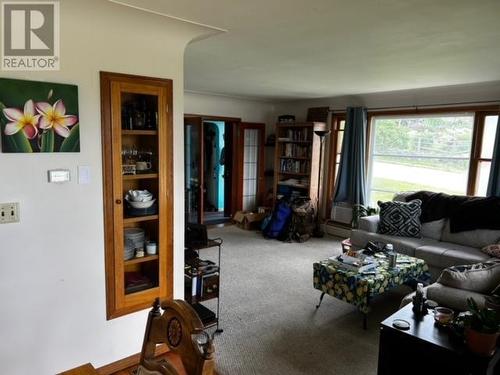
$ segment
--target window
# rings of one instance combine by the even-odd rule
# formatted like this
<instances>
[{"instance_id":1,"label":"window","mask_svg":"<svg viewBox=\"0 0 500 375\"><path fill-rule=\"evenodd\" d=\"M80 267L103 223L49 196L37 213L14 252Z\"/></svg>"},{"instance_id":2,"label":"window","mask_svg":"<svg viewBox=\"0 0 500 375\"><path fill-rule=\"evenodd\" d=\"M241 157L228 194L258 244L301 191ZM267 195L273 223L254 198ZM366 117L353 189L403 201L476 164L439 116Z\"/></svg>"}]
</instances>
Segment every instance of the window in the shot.
<instances>
[{"instance_id":1,"label":"window","mask_svg":"<svg viewBox=\"0 0 500 375\"><path fill-rule=\"evenodd\" d=\"M374 206L378 200L386 201L391 200L395 193L405 191L426 190L443 192L451 194L466 194L468 190L468 180L470 159L474 128L474 113L461 113L459 114L450 114L391 116L373 116L371 124L371 142L368 177L370 205ZM480 167L486 171L487 165Z\"/></svg>"},{"instance_id":2,"label":"window","mask_svg":"<svg viewBox=\"0 0 500 375\"><path fill-rule=\"evenodd\" d=\"M480 196L485 196L486 194L490 171L493 153L494 143L497 130L498 120L499 115L493 114L483 114L479 116L478 131L477 149L475 161L476 175L474 186L474 194Z\"/></svg>"}]
</instances>

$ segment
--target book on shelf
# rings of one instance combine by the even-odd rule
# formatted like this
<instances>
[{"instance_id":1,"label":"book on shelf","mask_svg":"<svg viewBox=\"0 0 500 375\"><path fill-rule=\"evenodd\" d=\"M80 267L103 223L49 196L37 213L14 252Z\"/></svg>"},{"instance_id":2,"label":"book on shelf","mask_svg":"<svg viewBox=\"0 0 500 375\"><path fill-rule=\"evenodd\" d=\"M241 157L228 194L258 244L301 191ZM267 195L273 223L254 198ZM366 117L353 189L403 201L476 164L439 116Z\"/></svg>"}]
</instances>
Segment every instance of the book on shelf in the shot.
<instances>
[{"instance_id":1,"label":"book on shelf","mask_svg":"<svg viewBox=\"0 0 500 375\"><path fill-rule=\"evenodd\" d=\"M288 138L288 140L297 141L306 141L310 139L311 132L311 128L305 127L307 128L297 129L286 129L286 138Z\"/></svg>"},{"instance_id":2,"label":"book on shelf","mask_svg":"<svg viewBox=\"0 0 500 375\"><path fill-rule=\"evenodd\" d=\"M284 145L283 156L284 157L300 157L302 158L309 157L309 147L307 144L306 146L297 144L288 143Z\"/></svg>"}]
</instances>

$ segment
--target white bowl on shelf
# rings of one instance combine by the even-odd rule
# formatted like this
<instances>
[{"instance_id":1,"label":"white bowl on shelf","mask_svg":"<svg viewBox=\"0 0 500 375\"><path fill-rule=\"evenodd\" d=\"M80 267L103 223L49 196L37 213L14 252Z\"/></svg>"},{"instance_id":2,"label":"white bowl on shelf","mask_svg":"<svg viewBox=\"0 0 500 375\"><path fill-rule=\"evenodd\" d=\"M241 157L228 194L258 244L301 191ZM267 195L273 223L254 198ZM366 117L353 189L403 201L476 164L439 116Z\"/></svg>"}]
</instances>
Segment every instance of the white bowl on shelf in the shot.
<instances>
[{"instance_id":1,"label":"white bowl on shelf","mask_svg":"<svg viewBox=\"0 0 500 375\"><path fill-rule=\"evenodd\" d=\"M147 202L153 200L153 195L147 190L129 190L126 195L126 199L130 202L130 201L139 202Z\"/></svg>"},{"instance_id":2,"label":"white bowl on shelf","mask_svg":"<svg viewBox=\"0 0 500 375\"><path fill-rule=\"evenodd\" d=\"M141 209L149 208L150 207L155 203L156 199L152 199L147 201L136 201L130 200L128 196L127 195L126 199L129 204L134 208Z\"/></svg>"}]
</instances>

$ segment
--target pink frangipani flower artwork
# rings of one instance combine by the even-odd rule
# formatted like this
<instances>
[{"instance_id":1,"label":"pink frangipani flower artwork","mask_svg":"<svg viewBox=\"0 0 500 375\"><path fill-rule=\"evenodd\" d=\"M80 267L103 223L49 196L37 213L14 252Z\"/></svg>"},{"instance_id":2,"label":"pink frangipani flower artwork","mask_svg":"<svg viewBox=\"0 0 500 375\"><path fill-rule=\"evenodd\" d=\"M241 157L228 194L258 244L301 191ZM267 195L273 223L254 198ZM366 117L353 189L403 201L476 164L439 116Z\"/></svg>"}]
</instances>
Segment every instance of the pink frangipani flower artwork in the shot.
<instances>
[{"instance_id":1,"label":"pink frangipani flower artwork","mask_svg":"<svg viewBox=\"0 0 500 375\"><path fill-rule=\"evenodd\" d=\"M66 109L63 100L59 99L52 105L45 102L40 102L36 104L36 108L41 117L39 121L39 128L44 130L53 129L56 133L65 138L69 136L70 132L69 127L74 125L79 121L76 115L66 115Z\"/></svg>"},{"instance_id":2,"label":"pink frangipani flower artwork","mask_svg":"<svg viewBox=\"0 0 500 375\"><path fill-rule=\"evenodd\" d=\"M0 125L1 153L36 153L40 152L47 153L60 152L67 153L80 152L80 140L78 104L78 87L75 85L4 78L0 78Z\"/></svg>"},{"instance_id":3,"label":"pink frangipani flower artwork","mask_svg":"<svg viewBox=\"0 0 500 375\"><path fill-rule=\"evenodd\" d=\"M38 134L38 130L37 128L40 116L39 114L35 114L35 106L33 100L29 99L24 105L24 112L16 108L4 108L3 112L5 116L10 122L6 124L4 131L6 135L13 135L22 130L27 138L31 139L35 138Z\"/></svg>"}]
</instances>

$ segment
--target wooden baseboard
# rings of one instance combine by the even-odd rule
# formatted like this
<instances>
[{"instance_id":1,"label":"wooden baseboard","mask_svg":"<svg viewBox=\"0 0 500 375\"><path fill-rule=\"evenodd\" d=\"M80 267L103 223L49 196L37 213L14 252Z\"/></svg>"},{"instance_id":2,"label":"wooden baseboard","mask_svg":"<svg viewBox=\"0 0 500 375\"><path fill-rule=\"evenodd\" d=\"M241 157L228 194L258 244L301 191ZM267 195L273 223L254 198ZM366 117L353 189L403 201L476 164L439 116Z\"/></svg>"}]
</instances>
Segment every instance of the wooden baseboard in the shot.
<instances>
[{"instance_id":1,"label":"wooden baseboard","mask_svg":"<svg viewBox=\"0 0 500 375\"><path fill-rule=\"evenodd\" d=\"M122 359L104 366L98 368L97 370L98 374L103 375L112 375L116 373L137 365L139 364L140 358L141 353L138 353ZM155 352L155 356L159 356L164 354L168 352L169 350L168 346L164 344L158 345Z\"/></svg>"}]
</instances>

